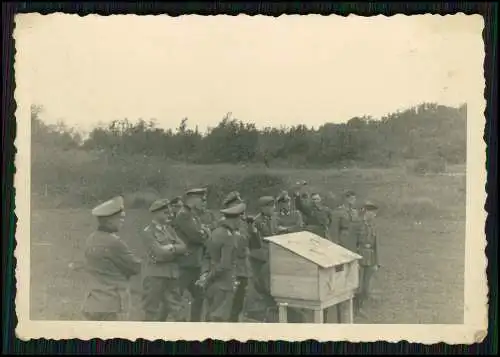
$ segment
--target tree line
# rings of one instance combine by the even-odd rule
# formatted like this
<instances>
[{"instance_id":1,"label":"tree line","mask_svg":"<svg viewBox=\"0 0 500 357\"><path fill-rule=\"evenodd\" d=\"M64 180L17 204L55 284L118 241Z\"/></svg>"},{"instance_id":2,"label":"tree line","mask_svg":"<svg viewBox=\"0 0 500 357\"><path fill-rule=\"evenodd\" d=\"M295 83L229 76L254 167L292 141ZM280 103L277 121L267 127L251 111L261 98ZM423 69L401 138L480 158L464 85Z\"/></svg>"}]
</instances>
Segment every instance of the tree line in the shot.
<instances>
[{"instance_id":1,"label":"tree line","mask_svg":"<svg viewBox=\"0 0 500 357\"><path fill-rule=\"evenodd\" d=\"M466 103L456 108L432 103L423 104L389 114L379 119L368 116L354 117L343 123L327 123L316 129L304 125L258 128L253 124L244 122L227 113L218 124L203 133L197 129L188 129L188 118L184 118L176 129L161 129L154 120L138 120L134 122L127 119L113 121L107 125L96 126L85 139L75 130L63 124L48 125L41 120L42 106L32 105L31 112L33 145L54 146L61 149L97 150L116 155L140 154L200 164L261 162L268 166L276 162L286 162L292 165L333 166L340 163L361 162L382 165L394 163L400 160L416 159L439 160L453 164L464 163L466 159L466 120L467 110Z\"/></svg>"}]
</instances>

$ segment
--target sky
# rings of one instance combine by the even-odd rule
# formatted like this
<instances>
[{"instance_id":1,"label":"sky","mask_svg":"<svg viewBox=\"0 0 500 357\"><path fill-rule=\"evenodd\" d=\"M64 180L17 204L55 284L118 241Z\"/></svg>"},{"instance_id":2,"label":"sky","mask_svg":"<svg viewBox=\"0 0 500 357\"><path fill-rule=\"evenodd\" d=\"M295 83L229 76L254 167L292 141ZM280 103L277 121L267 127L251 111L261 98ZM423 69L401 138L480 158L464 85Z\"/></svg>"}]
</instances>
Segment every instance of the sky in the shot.
<instances>
[{"instance_id":1,"label":"sky","mask_svg":"<svg viewBox=\"0 0 500 357\"><path fill-rule=\"evenodd\" d=\"M482 66L482 19L478 16L402 16L388 17L290 16L271 17L257 16L184 16L180 17L119 15L106 17L57 14L49 15L28 14L18 17L14 34L16 42L16 79L18 86L33 104L43 105L44 111L42 118L50 124L61 120L79 130L88 131L98 124L125 118L131 120L155 118L161 128L177 128L182 118L187 117L189 128L198 125L200 130L215 126L227 112L245 122L253 122L259 127L304 124L317 127L327 122L344 122L355 116L370 115L376 118L426 101L455 106L466 102L472 96L470 82L476 80Z\"/></svg>"}]
</instances>

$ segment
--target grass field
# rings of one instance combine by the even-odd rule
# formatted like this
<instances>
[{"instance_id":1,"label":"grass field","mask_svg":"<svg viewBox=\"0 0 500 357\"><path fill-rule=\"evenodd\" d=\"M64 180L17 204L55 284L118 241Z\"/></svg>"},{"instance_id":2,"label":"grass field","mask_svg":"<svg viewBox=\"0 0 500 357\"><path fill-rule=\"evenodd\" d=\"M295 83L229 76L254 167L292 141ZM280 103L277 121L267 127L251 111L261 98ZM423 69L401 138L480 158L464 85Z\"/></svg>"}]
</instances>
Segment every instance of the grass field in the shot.
<instances>
[{"instance_id":1,"label":"grass field","mask_svg":"<svg viewBox=\"0 0 500 357\"><path fill-rule=\"evenodd\" d=\"M377 222L382 267L374 281L374 289L379 291L379 301L368 305L369 320L364 323L388 323L405 324L420 323L447 324L463 322L465 219L465 179L463 168L458 167L443 175L414 176L407 173L404 169L368 170L357 169L347 170L275 170L272 174L281 176L287 184L294 180L305 179L320 192L337 194L347 187L357 191L360 200L368 198L379 203L381 208ZM69 263L82 260L82 250L86 237L93 231L94 223L88 208L74 209L50 209L34 204L32 212L31 235L31 319L68 320L80 320L80 307L85 290L86 278L83 273L68 268ZM148 221L146 208L128 210L125 227L121 235L137 254L143 254L138 235ZM189 169L189 184L196 184L209 176L196 167ZM140 317L138 298L140 290L137 279L134 283L134 307L132 318L136 319ZM252 172L251 167L239 170L240 176Z\"/></svg>"}]
</instances>

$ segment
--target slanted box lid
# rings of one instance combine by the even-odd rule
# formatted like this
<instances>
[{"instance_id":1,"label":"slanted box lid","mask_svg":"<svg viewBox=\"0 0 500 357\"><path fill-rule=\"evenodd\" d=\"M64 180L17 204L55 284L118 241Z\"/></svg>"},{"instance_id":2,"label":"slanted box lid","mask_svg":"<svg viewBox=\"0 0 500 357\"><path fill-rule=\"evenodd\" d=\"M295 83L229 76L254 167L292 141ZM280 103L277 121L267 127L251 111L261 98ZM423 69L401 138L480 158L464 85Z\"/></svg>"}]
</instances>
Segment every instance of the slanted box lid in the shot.
<instances>
[{"instance_id":1,"label":"slanted box lid","mask_svg":"<svg viewBox=\"0 0 500 357\"><path fill-rule=\"evenodd\" d=\"M306 231L292 233L267 237L265 240L282 247L324 268L329 268L334 266L348 263L362 258L361 256L313 233Z\"/></svg>"}]
</instances>

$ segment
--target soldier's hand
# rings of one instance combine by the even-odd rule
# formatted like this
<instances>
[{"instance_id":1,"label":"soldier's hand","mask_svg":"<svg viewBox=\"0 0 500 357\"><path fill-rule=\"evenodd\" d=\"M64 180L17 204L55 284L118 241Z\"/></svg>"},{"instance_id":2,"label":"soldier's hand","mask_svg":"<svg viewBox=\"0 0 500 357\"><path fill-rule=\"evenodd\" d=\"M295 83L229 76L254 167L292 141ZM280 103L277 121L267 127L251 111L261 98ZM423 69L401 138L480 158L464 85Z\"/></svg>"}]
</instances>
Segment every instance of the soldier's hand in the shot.
<instances>
[{"instance_id":1,"label":"soldier's hand","mask_svg":"<svg viewBox=\"0 0 500 357\"><path fill-rule=\"evenodd\" d=\"M200 276L200 277L195 283L195 285L201 288L205 288L205 287L207 283L207 278L208 274L206 273L205 273Z\"/></svg>"},{"instance_id":2,"label":"soldier's hand","mask_svg":"<svg viewBox=\"0 0 500 357\"><path fill-rule=\"evenodd\" d=\"M287 227L279 226L278 228L278 232L281 233L287 232L288 230L288 228Z\"/></svg>"},{"instance_id":3,"label":"soldier's hand","mask_svg":"<svg viewBox=\"0 0 500 357\"><path fill-rule=\"evenodd\" d=\"M258 230L255 224L255 222L252 222L248 224L249 227L252 233L258 233Z\"/></svg>"},{"instance_id":4,"label":"soldier's hand","mask_svg":"<svg viewBox=\"0 0 500 357\"><path fill-rule=\"evenodd\" d=\"M152 263L155 264L157 263L157 259L155 255L153 254L149 254L149 258L150 258Z\"/></svg>"},{"instance_id":5,"label":"soldier's hand","mask_svg":"<svg viewBox=\"0 0 500 357\"><path fill-rule=\"evenodd\" d=\"M174 245L172 244L168 244L164 246L167 251L169 252L173 252L174 250Z\"/></svg>"}]
</instances>

